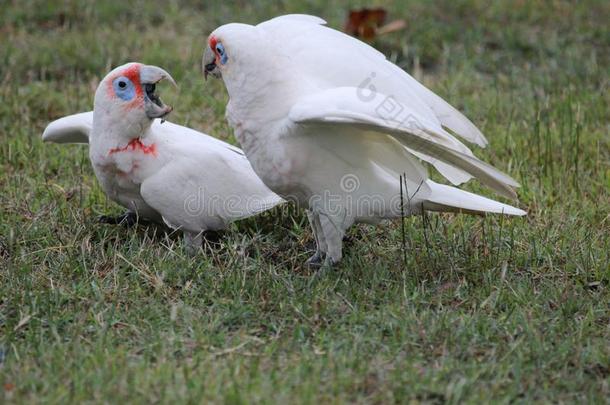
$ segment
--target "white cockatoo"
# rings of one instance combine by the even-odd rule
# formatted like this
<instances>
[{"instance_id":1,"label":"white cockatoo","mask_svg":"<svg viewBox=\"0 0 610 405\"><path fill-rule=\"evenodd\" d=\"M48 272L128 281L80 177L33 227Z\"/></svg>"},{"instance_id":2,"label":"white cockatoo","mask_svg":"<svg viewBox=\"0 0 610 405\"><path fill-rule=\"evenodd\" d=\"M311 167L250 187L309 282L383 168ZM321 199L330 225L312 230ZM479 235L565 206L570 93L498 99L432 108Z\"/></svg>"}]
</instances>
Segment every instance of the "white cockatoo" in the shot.
<instances>
[{"instance_id":1,"label":"white cockatoo","mask_svg":"<svg viewBox=\"0 0 610 405\"><path fill-rule=\"evenodd\" d=\"M158 222L164 222L169 226L183 231L187 248L191 251L201 246L201 236L204 231L223 229L232 221L259 213L283 201L262 183L241 150L217 139L189 128L162 121L172 108L164 104L155 92L155 85L164 78L174 83L170 75L159 67L130 63L113 69L101 82L95 94L94 111L64 117L49 124L43 134L43 141L62 143L89 143L89 155L95 174L108 197L138 216Z\"/></svg>"},{"instance_id":2,"label":"white cockatoo","mask_svg":"<svg viewBox=\"0 0 610 405\"><path fill-rule=\"evenodd\" d=\"M267 186L280 195L306 209L317 243L317 252L308 262L332 264L342 259L342 239L347 228L355 222L373 223L427 210L524 215L522 210L481 196L431 181L421 161L430 163L453 184L457 185L475 177L501 195L516 199L514 188L519 186L512 178L478 159L452 133L481 146L488 144L481 132L463 115L367 44L325 26L325 21L313 16L287 15L270 20L255 26L235 23L222 26L209 35L203 57L204 76L222 77L230 98L226 112L228 120L253 168Z\"/></svg>"}]
</instances>

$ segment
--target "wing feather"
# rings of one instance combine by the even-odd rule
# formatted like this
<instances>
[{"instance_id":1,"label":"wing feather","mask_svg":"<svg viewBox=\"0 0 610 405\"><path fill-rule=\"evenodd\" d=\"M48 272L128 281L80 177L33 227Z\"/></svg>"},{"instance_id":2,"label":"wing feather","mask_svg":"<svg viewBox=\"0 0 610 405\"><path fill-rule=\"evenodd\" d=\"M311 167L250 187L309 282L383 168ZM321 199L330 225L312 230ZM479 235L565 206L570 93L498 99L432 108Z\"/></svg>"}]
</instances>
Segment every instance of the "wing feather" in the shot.
<instances>
[{"instance_id":1,"label":"wing feather","mask_svg":"<svg viewBox=\"0 0 610 405\"><path fill-rule=\"evenodd\" d=\"M406 147L433 162L438 160L457 169L459 174L465 172L477 178L484 184L500 194L516 200L516 194L513 188L520 185L507 175L477 158L470 153L466 153L455 138L404 105L396 102L395 107L402 112L401 116L385 116L386 108L379 108L386 98L383 94L376 94L374 98L365 101L358 97L356 88L338 88L320 92L304 98L291 109L289 119L295 124L353 125L393 137Z\"/></svg>"},{"instance_id":2,"label":"wing feather","mask_svg":"<svg viewBox=\"0 0 610 405\"><path fill-rule=\"evenodd\" d=\"M43 133L42 138L44 142L63 143L89 143L89 136L92 128L93 118L93 111L71 115L58 119L48 124Z\"/></svg>"},{"instance_id":3,"label":"wing feather","mask_svg":"<svg viewBox=\"0 0 610 405\"><path fill-rule=\"evenodd\" d=\"M269 34L270 40L278 42L276 49L282 49L304 73L330 84L334 87L343 86L355 87L360 85L371 86L383 93L394 97L403 103L411 102L415 111L423 117L447 128L468 141L483 147L487 145L487 141L482 133L470 120L444 100L419 82L399 67L389 61L383 54L367 44L336 30L324 26L324 21L314 16L291 15L275 18L257 26Z\"/></svg>"}]
</instances>

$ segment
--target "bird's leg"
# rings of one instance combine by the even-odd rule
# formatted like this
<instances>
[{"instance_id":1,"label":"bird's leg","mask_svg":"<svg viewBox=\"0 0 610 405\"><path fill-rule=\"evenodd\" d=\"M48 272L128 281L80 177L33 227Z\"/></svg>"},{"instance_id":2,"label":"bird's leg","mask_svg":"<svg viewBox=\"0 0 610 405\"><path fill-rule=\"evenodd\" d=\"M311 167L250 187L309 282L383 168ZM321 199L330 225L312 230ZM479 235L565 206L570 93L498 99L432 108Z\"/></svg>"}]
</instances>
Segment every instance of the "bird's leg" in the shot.
<instances>
[{"instance_id":1,"label":"bird's leg","mask_svg":"<svg viewBox=\"0 0 610 405\"><path fill-rule=\"evenodd\" d=\"M306 211L309 220L316 243L316 250L315 254L306 261L306 265L312 267L318 267L322 266L326 252L327 246L324 238L324 234L321 227L320 222L319 214L309 210Z\"/></svg>"},{"instance_id":2,"label":"bird's leg","mask_svg":"<svg viewBox=\"0 0 610 405\"><path fill-rule=\"evenodd\" d=\"M340 262L342 258L342 252L343 236L345 235L345 231L350 224L335 217L332 217L324 213L320 213L319 219L322 230L327 246L326 257L324 262L324 266L332 266Z\"/></svg>"},{"instance_id":3,"label":"bird's leg","mask_svg":"<svg viewBox=\"0 0 610 405\"><path fill-rule=\"evenodd\" d=\"M203 239L202 238L203 232L195 233L196 232L183 231L184 239L184 246L186 253L190 256L194 256L198 253L202 246Z\"/></svg>"},{"instance_id":4,"label":"bird's leg","mask_svg":"<svg viewBox=\"0 0 610 405\"><path fill-rule=\"evenodd\" d=\"M141 220L136 213L131 211L127 211L119 216L109 216L103 215L98 218L99 223L105 224L118 225L124 225L127 227L131 227L137 224Z\"/></svg>"}]
</instances>

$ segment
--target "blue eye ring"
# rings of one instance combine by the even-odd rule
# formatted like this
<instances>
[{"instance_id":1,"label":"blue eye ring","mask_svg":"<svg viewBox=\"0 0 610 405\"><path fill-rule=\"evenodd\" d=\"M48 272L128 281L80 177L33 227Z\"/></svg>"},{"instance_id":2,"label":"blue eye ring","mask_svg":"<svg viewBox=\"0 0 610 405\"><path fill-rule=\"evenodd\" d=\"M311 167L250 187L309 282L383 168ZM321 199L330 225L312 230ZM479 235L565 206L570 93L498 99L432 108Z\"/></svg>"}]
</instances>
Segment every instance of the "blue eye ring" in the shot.
<instances>
[{"instance_id":1,"label":"blue eye ring","mask_svg":"<svg viewBox=\"0 0 610 405\"><path fill-rule=\"evenodd\" d=\"M114 80L112 84L115 95L119 98L125 101L130 101L134 98L136 94L136 90L134 85L132 81L128 78L124 76L119 76Z\"/></svg>"},{"instance_id":2,"label":"blue eye ring","mask_svg":"<svg viewBox=\"0 0 610 405\"><path fill-rule=\"evenodd\" d=\"M217 43L215 47L215 49L220 59L221 64L226 64L228 60L224 46L223 47L222 43Z\"/></svg>"}]
</instances>

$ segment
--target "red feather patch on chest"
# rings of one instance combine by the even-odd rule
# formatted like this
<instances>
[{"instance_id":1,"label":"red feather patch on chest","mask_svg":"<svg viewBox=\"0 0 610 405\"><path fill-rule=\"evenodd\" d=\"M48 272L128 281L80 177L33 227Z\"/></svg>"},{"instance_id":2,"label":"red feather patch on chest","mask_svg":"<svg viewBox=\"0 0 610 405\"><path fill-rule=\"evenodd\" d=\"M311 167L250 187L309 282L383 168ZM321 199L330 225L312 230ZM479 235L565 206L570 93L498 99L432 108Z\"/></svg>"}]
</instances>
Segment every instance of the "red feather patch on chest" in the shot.
<instances>
[{"instance_id":1,"label":"red feather patch on chest","mask_svg":"<svg viewBox=\"0 0 610 405\"><path fill-rule=\"evenodd\" d=\"M147 145L142 144L139 138L135 138L130 141L126 146L118 148L111 148L108 154L111 155L122 152L140 152L146 155L150 155L154 157L158 155L157 149L155 144Z\"/></svg>"}]
</instances>

